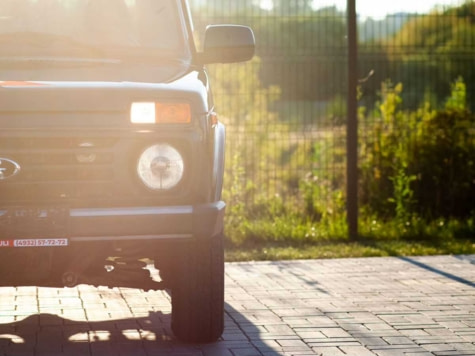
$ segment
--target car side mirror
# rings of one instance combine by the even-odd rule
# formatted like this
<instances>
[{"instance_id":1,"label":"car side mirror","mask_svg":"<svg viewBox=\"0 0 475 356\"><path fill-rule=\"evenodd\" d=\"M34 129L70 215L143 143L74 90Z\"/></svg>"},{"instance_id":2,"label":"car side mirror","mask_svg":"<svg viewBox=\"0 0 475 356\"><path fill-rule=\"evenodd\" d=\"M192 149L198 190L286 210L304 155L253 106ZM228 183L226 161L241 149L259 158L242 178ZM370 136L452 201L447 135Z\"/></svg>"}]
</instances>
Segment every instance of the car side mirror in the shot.
<instances>
[{"instance_id":1,"label":"car side mirror","mask_svg":"<svg viewBox=\"0 0 475 356\"><path fill-rule=\"evenodd\" d=\"M255 51L255 40L253 31L248 26L232 25L213 25L207 27L205 34L203 52L198 54L198 60L201 64L222 63L227 63L244 62L253 58Z\"/></svg>"}]
</instances>

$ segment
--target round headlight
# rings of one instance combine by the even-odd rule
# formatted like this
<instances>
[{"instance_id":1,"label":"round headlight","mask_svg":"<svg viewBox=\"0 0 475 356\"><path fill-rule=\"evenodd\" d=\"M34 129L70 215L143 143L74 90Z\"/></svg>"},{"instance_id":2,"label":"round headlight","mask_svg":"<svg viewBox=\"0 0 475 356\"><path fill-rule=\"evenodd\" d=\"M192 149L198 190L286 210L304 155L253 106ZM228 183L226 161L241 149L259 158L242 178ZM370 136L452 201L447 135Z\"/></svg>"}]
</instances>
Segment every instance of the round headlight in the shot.
<instances>
[{"instance_id":1,"label":"round headlight","mask_svg":"<svg viewBox=\"0 0 475 356\"><path fill-rule=\"evenodd\" d=\"M173 147L167 144L157 144L147 148L140 156L137 167L137 171L138 175L144 184L149 188L155 190L166 190L171 189L177 186L183 178L184 168L184 163L183 158L179 152Z\"/></svg>"}]
</instances>

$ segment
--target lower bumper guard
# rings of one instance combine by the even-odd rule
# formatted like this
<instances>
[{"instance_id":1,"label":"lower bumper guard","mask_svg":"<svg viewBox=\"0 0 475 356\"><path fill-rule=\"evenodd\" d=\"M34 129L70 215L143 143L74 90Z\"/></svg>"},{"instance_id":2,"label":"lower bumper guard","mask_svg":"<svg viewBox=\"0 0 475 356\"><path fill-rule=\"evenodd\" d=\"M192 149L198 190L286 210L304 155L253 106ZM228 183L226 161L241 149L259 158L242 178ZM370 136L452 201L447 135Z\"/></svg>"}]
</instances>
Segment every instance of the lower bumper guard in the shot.
<instances>
[{"instance_id":1,"label":"lower bumper guard","mask_svg":"<svg viewBox=\"0 0 475 356\"><path fill-rule=\"evenodd\" d=\"M10 240L18 239L22 242L26 239L37 238L36 242L54 238L60 242L65 238L71 243L80 242L103 241L176 239L205 239L222 232L225 207L225 202L219 201L214 203L197 205L157 207L146 207L63 209L59 217L46 209L35 209L32 217L23 217L22 215L32 215L31 213L25 214L26 209L16 207L14 211L0 209L0 221L6 220L4 232L0 238L6 245L10 246ZM30 226L27 230L17 228L26 225ZM12 220L11 216L20 216Z\"/></svg>"}]
</instances>

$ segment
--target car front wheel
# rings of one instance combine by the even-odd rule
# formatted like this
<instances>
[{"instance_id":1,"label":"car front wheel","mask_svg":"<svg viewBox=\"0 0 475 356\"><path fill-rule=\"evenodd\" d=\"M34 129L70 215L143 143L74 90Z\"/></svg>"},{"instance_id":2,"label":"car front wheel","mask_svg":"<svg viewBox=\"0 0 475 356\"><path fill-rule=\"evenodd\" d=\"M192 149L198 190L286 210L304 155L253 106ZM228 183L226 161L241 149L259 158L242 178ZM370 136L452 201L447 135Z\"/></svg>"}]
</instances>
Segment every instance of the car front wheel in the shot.
<instances>
[{"instance_id":1,"label":"car front wheel","mask_svg":"<svg viewBox=\"0 0 475 356\"><path fill-rule=\"evenodd\" d=\"M171 292L172 310L172 319L171 324L172 330L176 337L185 342L203 343L216 341L221 336L224 326L224 261L223 238L222 232L208 240L199 240L188 243L180 253L180 258L174 269L174 279Z\"/></svg>"}]
</instances>

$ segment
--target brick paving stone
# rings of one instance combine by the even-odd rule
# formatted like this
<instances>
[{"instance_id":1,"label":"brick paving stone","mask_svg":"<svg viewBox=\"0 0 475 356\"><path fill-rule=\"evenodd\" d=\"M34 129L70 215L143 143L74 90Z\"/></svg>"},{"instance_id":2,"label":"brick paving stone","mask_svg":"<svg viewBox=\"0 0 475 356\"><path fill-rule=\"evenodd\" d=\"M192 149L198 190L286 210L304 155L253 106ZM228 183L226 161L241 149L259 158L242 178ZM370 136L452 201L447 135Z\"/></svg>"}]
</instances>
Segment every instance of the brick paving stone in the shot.
<instances>
[{"instance_id":1,"label":"brick paving stone","mask_svg":"<svg viewBox=\"0 0 475 356\"><path fill-rule=\"evenodd\" d=\"M231 353L235 356L261 356L262 354L257 348L251 347L246 347L244 348L233 348L231 349Z\"/></svg>"},{"instance_id":2,"label":"brick paving stone","mask_svg":"<svg viewBox=\"0 0 475 356\"><path fill-rule=\"evenodd\" d=\"M387 342L388 344L393 345L404 345L413 344L413 341L410 339L406 337L402 337L383 337L383 340Z\"/></svg>"},{"instance_id":3,"label":"brick paving stone","mask_svg":"<svg viewBox=\"0 0 475 356\"><path fill-rule=\"evenodd\" d=\"M346 354L340 348L336 347L325 347L317 350L318 349L314 349L317 353L323 356L343 356Z\"/></svg>"},{"instance_id":4,"label":"brick paving stone","mask_svg":"<svg viewBox=\"0 0 475 356\"><path fill-rule=\"evenodd\" d=\"M277 339L276 342L284 348L289 348L287 347L296 348L302 348L306 349L307 347L305 343L302 340L298 339Z\"/></svg>"},{"instance_id":5,"label":"brick paving stone","mask_svg":"<svg viewBox=\"0 0 475 356\"><path fill-rule=\"evenodd\" d=\"M290 356L333 355L380 356L475 355L475 256L431 256L433 257L380 258L230 263L226 264L226 307L225 330L221 339L215 343L204 345L183 344L175 340L170 329L170 295L164 291L146 291L130 288L111 288L82 285L75 288L0 287L0 356L82 355L117 356Z\"/></svg>"},{"instance_id":6,"label":"brick paving stone","mask_svg":"<svg viewBox=\"0 0 475 356\"><path fill-rule=\"evenodd\" d=\"M314 348L323 347L332 347L353 346L361 346L361 343L355 340L350 338L351 339L341 339L337 340L333 339L328 339L308 340L307 343L310 346Z\"/></svg>"},{"instance_id":7,"label":"brick paving stone","mask_svg":"<svg viewBox=\"0 0 475 356\"><path fill-rule=\"evenodd\" d=\"M322 332L317 329L313 330L313 332L311 328L307 328L309 329L300 329L296 330L297 335L301 338L305 340L306 339L313 339L326 338L326 337Z\"/></svg>"},{"instance_id":8,"label":"brick paving stone","mask_svg":"<svg viewBox=\"0 0 475 356\"><path fill-rule=\"evenodd\" d=\"M461 334L461 336L464 342L470 342L475 344L475 335L471 333L466 335Z\"/></svg>"},{"instance_id":9,"label":"brick paving stone","mask_svg":"<svg viewBox=\"0 0 475 356\"><path fill-rule=\"evenodd\" d=\"M405 355L408 353L412 353L415 351L412 349L401 350L399 349L392 349L388 350L375 350L375 354L379 356L398 356Z\"/></svg>"}]
</instances>

